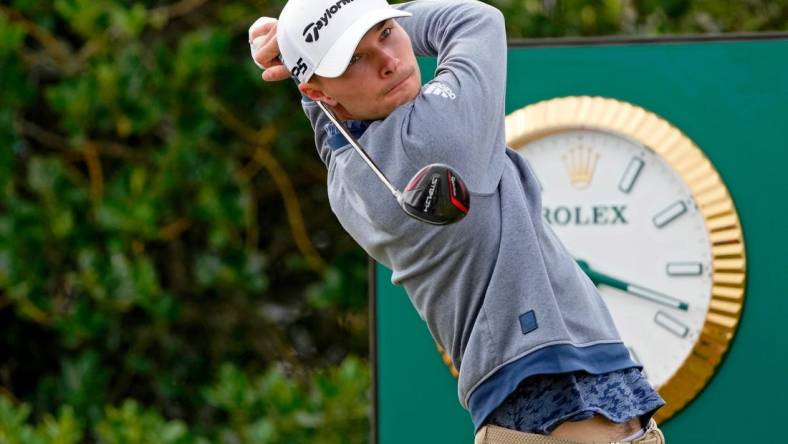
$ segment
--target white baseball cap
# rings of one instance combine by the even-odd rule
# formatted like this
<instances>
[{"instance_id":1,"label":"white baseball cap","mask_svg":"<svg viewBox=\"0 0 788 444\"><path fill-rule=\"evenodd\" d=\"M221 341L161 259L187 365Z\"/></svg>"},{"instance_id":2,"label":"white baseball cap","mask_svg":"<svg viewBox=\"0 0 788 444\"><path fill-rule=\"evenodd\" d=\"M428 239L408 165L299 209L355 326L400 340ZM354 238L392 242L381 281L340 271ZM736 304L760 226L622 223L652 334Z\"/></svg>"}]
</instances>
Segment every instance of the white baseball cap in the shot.
<instances>
[{"instance_id":1,"label":"white baseball cap","mask_svg":"<svg viewBox=\"0 0 788 444\"><path fill-rule=\"evenodd\" d=\"M277 29L277 39L283 62L293 76L300 82L306 82L315 74L330 78L340 76L345 70L360 41L367 31L379 22L392 18L410 16L410 13L394 9L384 0L289 0L280 14Z\"/></svg>"}]
</instances>

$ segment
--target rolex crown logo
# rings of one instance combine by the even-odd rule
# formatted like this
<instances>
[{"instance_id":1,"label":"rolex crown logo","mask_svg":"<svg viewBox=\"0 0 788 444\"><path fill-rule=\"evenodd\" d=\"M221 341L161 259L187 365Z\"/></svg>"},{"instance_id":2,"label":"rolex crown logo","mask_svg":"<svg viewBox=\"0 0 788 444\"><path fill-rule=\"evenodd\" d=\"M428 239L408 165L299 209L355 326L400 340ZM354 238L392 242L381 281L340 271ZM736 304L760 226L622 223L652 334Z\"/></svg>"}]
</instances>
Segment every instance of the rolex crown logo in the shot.
<instances>
[{"instance_id":1,"label":"rolex crown logo","mask_svg":"<svg viewBox=\"0 0 788 444\"><path fill-rule=\"evenodd\" d=\"M599 158L599 154L595 154L590 147L580 145L570 149L566 154L562 155L562 158L566 167L572 186L578 189L585 189L591 184L597 161Z\"/></svg>"}]
</instances>

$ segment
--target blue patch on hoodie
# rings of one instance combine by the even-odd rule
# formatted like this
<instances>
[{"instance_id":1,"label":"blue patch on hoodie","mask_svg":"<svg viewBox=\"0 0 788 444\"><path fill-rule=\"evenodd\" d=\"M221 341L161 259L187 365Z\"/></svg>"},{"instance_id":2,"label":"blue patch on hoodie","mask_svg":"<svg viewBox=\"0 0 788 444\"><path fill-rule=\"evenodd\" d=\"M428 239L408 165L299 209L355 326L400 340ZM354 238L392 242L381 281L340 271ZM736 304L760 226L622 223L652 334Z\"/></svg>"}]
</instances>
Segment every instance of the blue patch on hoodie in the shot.
<instances>
[{"instance_id":1,"label":"blue patch on hoodie","mask_svg":"<svg viewBox=\"0 0 788 444\"><path fill-rule=\"evenodd\" d=\"M519 317L522 333L526 334L538 328L534 310L531 310L527 312L520 315Z\"/></svg>"}]
</instances>

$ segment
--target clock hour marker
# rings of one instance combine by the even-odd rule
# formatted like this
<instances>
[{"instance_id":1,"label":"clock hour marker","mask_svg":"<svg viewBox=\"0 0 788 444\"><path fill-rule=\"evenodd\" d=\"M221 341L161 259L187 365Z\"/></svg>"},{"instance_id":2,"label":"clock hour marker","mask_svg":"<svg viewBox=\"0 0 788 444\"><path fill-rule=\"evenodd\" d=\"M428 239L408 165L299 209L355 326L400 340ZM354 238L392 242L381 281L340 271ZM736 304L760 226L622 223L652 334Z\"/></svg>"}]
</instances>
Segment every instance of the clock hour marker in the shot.
<instances>
[{"instance_id":1,"label":"clock hour marker","mask_svg":"<svg viewBox=\"0 0 788 444\"><path fill-rule=\"evenodd\" d=\"M667 264L666 269L667 274L671 276L697 276L702 274L703 267L701 263L695 262L673 262Z\"/></svg>"},{"instance_id":2,"label":"clock hour marker","mask_svg":"<svg viewBox=\"0 0 788 444\"><path fill-rule=\"evenodd\" d=\"M662 311L658 311L654 318L655 323L656 323L670 332L681 338L686 337L689 332L689 327L684 324L680 321L666 313Z\"/></svg>"},{"instance_id":3,"label":"clock hour marker","mask_svg":"<svg viewBox=\"0 0 788 444\"><path fill-rule=\"evenodd\" d=\"M686 204L682 201L677 201L660 212L653 218L653 223L659 228L663 227L672 221L686 212L687 208Z\"/></svg>"},{"instance_id":4,"label":"clock hour marker","mask_svg":"<svg viewBox=\"0 0 788 444\"><path fill-rule=\"evenodd\" d=\"M633 157L629 163L620 181L618 186L619 190L625 193L629 193L630 192L644 165L644 161L639 158Z\"/></svg>"}]
</instances>

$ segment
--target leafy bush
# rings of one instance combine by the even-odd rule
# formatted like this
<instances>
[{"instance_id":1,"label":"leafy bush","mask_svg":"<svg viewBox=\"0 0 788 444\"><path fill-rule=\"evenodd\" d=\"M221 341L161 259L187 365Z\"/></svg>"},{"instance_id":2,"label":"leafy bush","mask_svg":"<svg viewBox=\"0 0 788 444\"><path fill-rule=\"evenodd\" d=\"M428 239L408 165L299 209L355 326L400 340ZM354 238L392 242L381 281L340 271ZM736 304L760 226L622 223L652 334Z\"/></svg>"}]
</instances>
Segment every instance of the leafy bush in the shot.
<instances>
[{"instance_id":1,"label":"leafy bush","mask_svg":"<svg viewBox=\"0 0 788 444\"><path fill-rule=\"evenodd\" d=\"M0 396L0 442L10 444L70 444L79 443L83 436L82 428L78 423L72 408L68 407L63 407L56 418L48 414L44 416L43 420L35 427L28 424L31 408L26 405L15 406L5 397Z\"/></svg>"},{"instance_id":2,"label":"leafy bush","mask_svg":"<svg viewBox=\"0 0 788 444\"><path fill-rule=\"evenodd\" d=\"M165 420L156 409L143 407L138 401L127 399L118 406L108 405L95 417L95 421L86 428L71 406L61 407L56 417L46 413L36 425L30 425L31 407L26 403L16 404L5 396L0 396L0 442L11 444L68 444L80 442L86 436L93 436L99 444L200 444L210 442L236 442L261 444L322 442L331 443L359 443L367 441L369 406L369 373L362 361L351 357L335 368L313 374L306 381L286 376L282 370L274 367L258 377L251 379L233 364L225 364L219 370L218 379L199 393L200 402L212 408L214 415L226 418L220 425L209 427L196 425L191 428L182 420Z\"/></svg>"},{"instance_id":3,"label":"leafy bush","mask_svg":"<svg viewBox=\"0 0 788 444\"><path fill-rule=\"evenodd\" d=\"M282 2L236 2L221 4L197 0L173 3L76 0L35 1L17 0L0 8L0 228L0 320L3 326L0 384L22 404L13 408L20 432L41 437L50 411L70 407L57 421L79 418L77 440L104 442L149 442L154 438L193 443L197 436L216 437L229 413L203 399L202 391L230 364L239 375L260 375L280 367L281 384L294 384L321 368L339 365L349 355L366 355L365 258L333 220L324 197L325 169L315 155L309 123L298 113L299 97L294 88L264 86L248 56L246 28L258 14L275 14ZM36 428L22 425L35 419L45 422ZM362 361L350 360L358 371Z\"/></svg>"}]
</instances>

